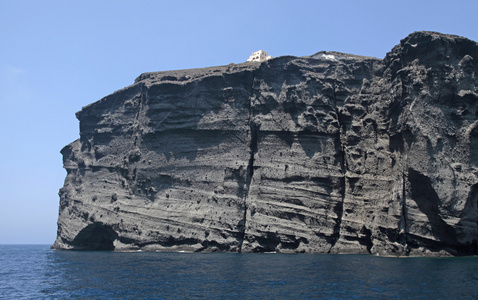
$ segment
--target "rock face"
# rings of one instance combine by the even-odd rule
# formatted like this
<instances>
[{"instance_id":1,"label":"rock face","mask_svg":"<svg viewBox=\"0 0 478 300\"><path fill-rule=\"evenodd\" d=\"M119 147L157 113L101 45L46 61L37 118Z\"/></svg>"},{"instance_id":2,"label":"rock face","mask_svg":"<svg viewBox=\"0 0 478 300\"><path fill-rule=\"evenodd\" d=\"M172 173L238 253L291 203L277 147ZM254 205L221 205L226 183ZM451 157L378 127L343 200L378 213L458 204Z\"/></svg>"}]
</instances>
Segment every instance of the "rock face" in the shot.
<instances>
[{"instance_id":1,"label":"rock face","mask_svg":"<svg viewBox=\"0 0 478 300\"><path fill-rule=\"evenodd\" d=\"M478 44L462 37L429 32L416 32L404 39L382 59L331 52L321 52L308 57L283 56L260 63L253 62L201 69L148 73L140 75L133 84L83 108L76 116L80 121L80 138L62 149L66 179L61 191L57 239L52 247L56 249L191 251L350 253L369 253L385 255L466 255L478 253Z\"/></svg>"}]
</instances>

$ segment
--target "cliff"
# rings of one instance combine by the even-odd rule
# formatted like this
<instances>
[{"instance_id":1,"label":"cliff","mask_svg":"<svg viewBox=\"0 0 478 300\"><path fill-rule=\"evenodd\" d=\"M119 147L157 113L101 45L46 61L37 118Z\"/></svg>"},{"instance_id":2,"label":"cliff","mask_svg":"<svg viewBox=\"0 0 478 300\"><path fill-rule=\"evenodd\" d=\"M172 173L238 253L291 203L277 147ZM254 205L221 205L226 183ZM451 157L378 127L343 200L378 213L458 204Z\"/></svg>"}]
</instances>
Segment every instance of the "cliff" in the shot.
<instances>
[{"instance_id":1,"label":"cliff","mask_svg":"<svg viewBox=\"0 0 478 300\"><path fill-rule=\"evenodd\" d=\"M281 56L261 63L253 62L200 69L147 73L140 75L133 84L83 108L77 115L80 122L80 138L61 150L67 175L60 196L57 240L52 247L56 249L179 251L288 252L329 253L370 253L384 255L478 255L478 43L462 37L430 32L416 32L403 39L382 59L332 52L322 52L306 57Z\"/></svg>"}]
</instances>

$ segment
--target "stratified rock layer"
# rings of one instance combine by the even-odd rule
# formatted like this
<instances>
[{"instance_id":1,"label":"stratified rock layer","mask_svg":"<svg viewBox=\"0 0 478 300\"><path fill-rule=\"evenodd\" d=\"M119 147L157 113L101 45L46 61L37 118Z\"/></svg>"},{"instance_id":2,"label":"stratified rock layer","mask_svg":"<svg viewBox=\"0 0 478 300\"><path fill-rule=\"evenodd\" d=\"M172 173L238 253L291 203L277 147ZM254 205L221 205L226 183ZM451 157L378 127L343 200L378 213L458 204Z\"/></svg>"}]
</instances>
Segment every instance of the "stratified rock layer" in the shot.
<instances>
[{"instance_id":1,"label":"stratified rock layer","mask_svg":"<svg viewBox=\"0 0 478 300\"><path fill-rule=\"evenodd\" d=\"M133 84L82 109L77 115L80 122L80 138L62 150L67 177L60 193L58 233L53 249L112 249L119 250L196 251L350 253L375 253L383 255L477 255L478 227L478 44L465 38L430 32L416 32L401 41L383 60L333 52L320 52L309 57L280 57L260 63L255 62L200 69L141 74Z\"/></svg>"}]
</instances>

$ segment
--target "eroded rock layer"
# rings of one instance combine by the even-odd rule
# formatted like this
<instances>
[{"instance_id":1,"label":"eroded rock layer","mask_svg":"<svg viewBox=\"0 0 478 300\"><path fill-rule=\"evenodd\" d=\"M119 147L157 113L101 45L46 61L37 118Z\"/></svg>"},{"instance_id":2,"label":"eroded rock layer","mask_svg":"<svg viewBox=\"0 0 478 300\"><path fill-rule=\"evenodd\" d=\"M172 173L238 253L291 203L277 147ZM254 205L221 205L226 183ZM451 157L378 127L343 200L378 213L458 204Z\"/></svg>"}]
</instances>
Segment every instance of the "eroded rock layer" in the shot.
<instances>
[{"instance_id":1,"label":"eroded rock layer","mask_svg":"<svg viewBox=\"0 0 478 300\"><path fill-rule=\"evenodd\" d=\"M80 138L61 150L67 175L60 196L58 234L53 249L97 249L171 251L196 251L348 253L371 253L385 255L477 255L478 227L478 47L476 42L461 37L429 32L416 32L404 39L382 59L331 52L321 52L308 57L283 56L260 63L254 62L201 69L148 73L140 75L133 84L83 108L77 115L80 122Z\"/></svg>"}]
</instances>

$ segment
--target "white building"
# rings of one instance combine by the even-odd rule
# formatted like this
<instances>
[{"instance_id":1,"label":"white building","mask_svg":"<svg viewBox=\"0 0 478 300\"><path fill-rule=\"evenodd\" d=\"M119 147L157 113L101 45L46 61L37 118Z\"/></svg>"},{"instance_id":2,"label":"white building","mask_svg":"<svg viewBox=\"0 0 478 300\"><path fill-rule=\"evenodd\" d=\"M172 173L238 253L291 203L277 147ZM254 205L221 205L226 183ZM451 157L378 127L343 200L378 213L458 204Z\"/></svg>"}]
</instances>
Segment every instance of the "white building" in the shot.
<instances>
[{"instance_id":1,"label":"white building","mask_svg":"<svg viewBox=\"0 0 478 300\"><path fill-rule=\"evenodd\" d=\"M266 51L260 50L259 51L253 52L249 59L246 61L255 61L260 62L271 59L273 57L269 55L268 54Z\"/></svg>"}]
</instances>

